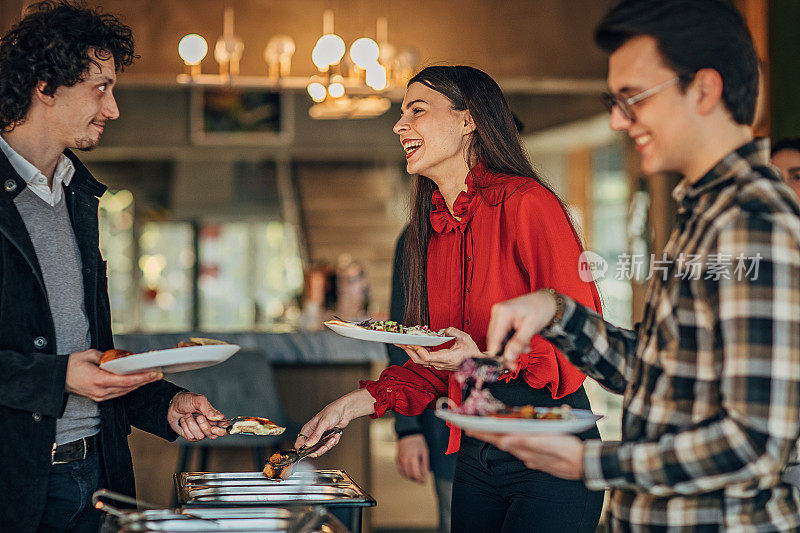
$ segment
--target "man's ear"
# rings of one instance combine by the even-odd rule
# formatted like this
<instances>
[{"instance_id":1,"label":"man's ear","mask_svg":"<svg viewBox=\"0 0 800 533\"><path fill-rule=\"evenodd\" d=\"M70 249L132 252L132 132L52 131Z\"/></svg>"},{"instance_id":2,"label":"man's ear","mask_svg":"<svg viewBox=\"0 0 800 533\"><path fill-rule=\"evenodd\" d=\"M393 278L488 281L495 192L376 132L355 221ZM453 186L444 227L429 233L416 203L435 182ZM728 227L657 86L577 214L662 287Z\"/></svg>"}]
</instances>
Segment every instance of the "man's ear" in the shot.
<instances>
[{"instance_id":1,"label":"man's ear","mask_svg":"<svg viewBox=\"0 0 800 533\"><path fill-rule=\"evenodd\" d=\"M34 96L37 100L45 105L49 106L53 106L55 103L55 95L49 96L44 92L47 87L47 83L43 81L38 81L36 87L34 90Z\"/></svg>"},{"instance_id":2,"label":"man's ear","mask_svg":"<svg viewBox=\"0 0 800 533\"><path fill-rule=\"evenodd\" d=\"M697 106L698 112L702 115L707 115L719 104L722 99L723 81L718 71L714 69L706 68L698 70L694 77L693 84L697 92Z\"/></svg>"},{"instance_id":3,"label":"man's ear","mask_svg":"<svg viewBox=\"0 0 800 533\"><path fill-rule=\"evenodd\" d=\"M468 109L464 118L463 130L463 134L465 135L473 132L476 128L474 121Z\"/></svg>"}]
</instances>

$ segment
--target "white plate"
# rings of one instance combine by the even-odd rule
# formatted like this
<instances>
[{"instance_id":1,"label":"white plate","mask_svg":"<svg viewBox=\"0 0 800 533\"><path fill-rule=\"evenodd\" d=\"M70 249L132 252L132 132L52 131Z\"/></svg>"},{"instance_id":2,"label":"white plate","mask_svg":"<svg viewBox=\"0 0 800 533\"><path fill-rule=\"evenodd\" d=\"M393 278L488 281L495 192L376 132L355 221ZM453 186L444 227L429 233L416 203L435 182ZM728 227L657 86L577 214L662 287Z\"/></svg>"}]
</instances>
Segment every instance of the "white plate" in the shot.
<instances>
[{"instance_id":1,"label":"white plate","mask_svg":"<svg viewBox=\"0 0 800 533\"><path fill-rule=\"evenodd\" d=\"M371 330L360 327L345 326L325 323L326 326L335 332L343 336L355 339L369 341L396 344L403 344L421 346L437 346L454 339L456 337L417 335Z\"/></svg>"},{"instance_id":2,"label":"white plate","mask_svg":"<svg viewBox=\"0 0 800 533\"><path fill-rule=\"evenodd\" d=\"M223 362L240 350L240 346L233 344L225 344L221 345L211 345L193 346L160 350L131 355L103 363L100 368L113 373L122 375L153 370L173 373L207 367Z\"/></svg>"},{"instance_id":3,"label":"white plate","mask_svg":"<svg viewBox=\"0 0 800 533\"><path fill-rule=\"evenodd\" d=\"M437 409L435 412L436 416L460 428L493 433L548 433L552 434L571 433L580 433L594 426L596 421L603 417L586 410L573 409L572 412L577 418L573 420L548 420L526 419L500 418L489 416L476 416L457 414L448 409Z\"/></svg>"}]
</instances>

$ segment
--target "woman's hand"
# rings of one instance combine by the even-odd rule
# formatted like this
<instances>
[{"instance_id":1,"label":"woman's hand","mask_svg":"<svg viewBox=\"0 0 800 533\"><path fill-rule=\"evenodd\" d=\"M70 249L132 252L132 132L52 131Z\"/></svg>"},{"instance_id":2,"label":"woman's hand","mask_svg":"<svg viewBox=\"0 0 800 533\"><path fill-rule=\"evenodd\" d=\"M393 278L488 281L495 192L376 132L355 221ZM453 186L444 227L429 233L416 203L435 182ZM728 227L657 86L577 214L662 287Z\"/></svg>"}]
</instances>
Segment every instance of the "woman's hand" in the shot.
<instances>
[{"instance_id":1,"label":"woman's hand","mask_svg":"<svg viewBox=\"0 0 800 533\"><path fill-rule=\"evenodd\" d=\"M324 432L333 428L344 428L355 418L373 413L375 400L365 388L351 392L329 404L302 427L294 446L296 450L303 446L311 446L318 442ZM340 434L329 439L325 445L308 457L319 457L328 451L340 441Z\"/></svg>"},{"instance_id":2,"label":"woman's hand","mask_svg":"<svg viewBox=\"0 0 800 533\"><path fill-rule=\"evenodd\" d=\"M452 371L456 370L465 359L473 357L482 357L483 355L480 351L470 335L456 328L450 327L445 330L445 335L455 337L454 345L451 348L439 350L432 352L423 347L414 345L397 345L407 353L410 359L419 364L439 370L443 370Z\"/></svg>"},{"instance_id":3,"label":"woman's hand","mask_svg":"<svg viewBox=\"0 0 800 533\"><path fill-rule=\"evenodd\" d=\"M398 440L398 449L396 459L398 470L404 478L423 484L425 483L425 479L429 472L429 452L425 437L421 434L412 434L404 437Z\"/></svg>"}]
</instances>

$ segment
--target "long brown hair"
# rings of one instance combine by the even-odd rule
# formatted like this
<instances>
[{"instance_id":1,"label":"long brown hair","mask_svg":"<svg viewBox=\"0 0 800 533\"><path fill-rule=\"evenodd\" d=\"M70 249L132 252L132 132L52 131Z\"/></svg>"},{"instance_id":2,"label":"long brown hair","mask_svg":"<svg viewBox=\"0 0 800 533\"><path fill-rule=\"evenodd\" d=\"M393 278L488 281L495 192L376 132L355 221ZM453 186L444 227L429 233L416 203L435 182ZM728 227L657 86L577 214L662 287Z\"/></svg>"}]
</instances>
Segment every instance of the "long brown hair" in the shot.
<instances>
[{"instance_id":1,"label":"long brown hair","mask_svg":"<svg viewBox=\"0 0 800 533\"><path fill-rule=\"evenodd\" d=\"M461 111L468 109L476 127L471 136L467 154L467 163L470 169L478 160L491 172L520 176L536 181L558 197L533 169L526 155L512 114L505 98L496 82L487 74L480 70L469 66L431 66L420 71L407 84L420 83L448 98L453 109ZM428 245L431 233L430 216L432 210L431 197L437 187L433 180L417 174L414 187L411 218L405 246L407 289L405 324L429 324L426 266ZM474 185L479 190L490 184L475 181Z\"/></svg>"}]
</instances>

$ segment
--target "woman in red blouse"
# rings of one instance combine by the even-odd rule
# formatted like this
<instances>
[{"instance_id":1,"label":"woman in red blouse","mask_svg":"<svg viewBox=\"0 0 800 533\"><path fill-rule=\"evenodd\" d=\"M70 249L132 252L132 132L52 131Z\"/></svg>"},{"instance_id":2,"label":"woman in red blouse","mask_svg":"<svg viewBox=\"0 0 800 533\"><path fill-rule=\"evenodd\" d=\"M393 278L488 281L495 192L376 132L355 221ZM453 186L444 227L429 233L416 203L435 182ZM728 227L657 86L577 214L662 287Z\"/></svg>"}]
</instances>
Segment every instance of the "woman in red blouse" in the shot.
<instances>
[{"instance_id":1,"label":"woman in red blouse","mask_svg":"<svg viewBox=\"0 0 800 533\"><path fill-rule=\"evenodd\" d=\"M361 388L331 403L304 426L295 445L312 444L330 427L343 427L358 416L380 417L389 409L404 415L417 415L444 395L460 405L463 393L451 374L466 357L479 356L485 345L492 304L548 286L600 311L600 301L594 284L582 281L578 274L581 245L558 197L540 180L526 157L509 108L496 82L480 70L463 66L426 67L409 82L395 130L406 153L408 173L418 175L406 252L409 262L406 324L427 324L457 338L453 343L433 352L421 347L404 346L411 360L403 366L389 366L376 381L361 381ZM589 491L581 482L562 480L539 471L528 470L517 458L490 445L462 435L458 428L451 428L448 453L459 452L453 488L452 531L595 531L602 506L602 493ZM582 383L585 377L549 343L539 336L533 338L529 352L520 356L516 370L501 377L501 381L490 386L493 395L508 405L558 406L564 404L588 410L589 404ZM596 428L583 437L600 438ZM337 436L321 453L339 442Z\"/></svg>"}]
</instances>

